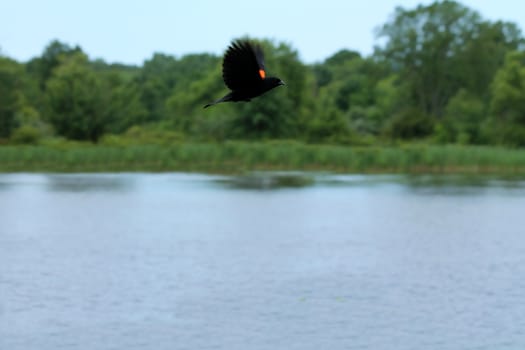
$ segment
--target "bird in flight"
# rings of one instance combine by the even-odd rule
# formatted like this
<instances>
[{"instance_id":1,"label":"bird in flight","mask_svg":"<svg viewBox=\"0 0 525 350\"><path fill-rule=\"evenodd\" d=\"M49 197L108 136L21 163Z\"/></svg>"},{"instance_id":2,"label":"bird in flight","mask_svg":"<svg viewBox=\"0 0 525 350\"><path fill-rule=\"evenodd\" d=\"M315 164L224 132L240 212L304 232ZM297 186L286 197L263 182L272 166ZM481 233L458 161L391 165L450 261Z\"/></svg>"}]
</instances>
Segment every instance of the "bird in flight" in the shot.
<instances>
[{"instance_id":1,"label":"bird in flight","mask_svg":"<svg viewBox=\"0 0 525 350\"><path fill-rule=\"evenodd\" d=\"M222 77L227 87L231 90L228 94L221 98L204 106L206 108L221 102L226 102L249 101L253 98L259 96L276 87L285 84L282 80L276 77L267 77L264 62L264 56L261 47L253 44L245 40L238 40L231 43L224 56L222 68Z\"/></svg>"}]
</instances>

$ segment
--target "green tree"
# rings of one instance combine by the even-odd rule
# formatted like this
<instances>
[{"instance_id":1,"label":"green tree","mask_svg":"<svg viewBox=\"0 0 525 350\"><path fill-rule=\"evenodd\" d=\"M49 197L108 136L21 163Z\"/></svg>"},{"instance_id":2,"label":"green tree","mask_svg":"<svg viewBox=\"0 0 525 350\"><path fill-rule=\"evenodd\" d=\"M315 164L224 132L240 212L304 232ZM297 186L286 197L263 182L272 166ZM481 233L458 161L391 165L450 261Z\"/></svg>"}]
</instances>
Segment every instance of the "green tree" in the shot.
<instances>
[{"instance_id":1,"label":"green tree","mask_svg":"<svg viewBox=\"0 0 525 350\"><path fill-rule=\"evenodd\" d=\"M525 144L525 52L519 51L508 53L504 64L495 76L492 86L492 96L490 102L490 110L492 118L491 125L491 136L495 142L506 144L524 146Z\"/></svg>"},{"instance_id":2,"label":"green tree","mask_svg":"<svg viewBox=\"0 0 525 350\"><path fill-rule=\"evenodd\" d=\"M469 35L469 31L481 21L479 14L454 1L434 2L429 6L419 5L415 10L406 10L400 6L396 8L393 18L378 30L378 37L387 39L385 47L377 49L376 54L389 61L394 69L400 71L400 78L406 81L409 91L412 105L431 115L440 116L448 100L455 92L455 80L453 76L454 68L452 59L463 46L463 38Z\"/></svg>"},{"instance_id":3,"label":"green tree","mask_svg":"<svg viewBox=\"0 0 525 350\"><path fill-rule=\"evenodd\" d=\"M146 108L143 104L140 98L140 90L138 86L135 82L121 82L120 84L112 86L109 93L108 109L107 112L109 116L107 130L113 133L121 133L133 126L147 123L148 119L148 112Z\"/></svg>"},{"instance_id":4,"label":"green tree","mask_svg":"<svg viewBox=\"0 0 525 350\"><path fill-rule=\"evenodd\" d=\"M455 142L463 144L474 143L480 143L484 141L481 132L481 126L487 115L487 107L483 100L474 94L469 92L465 89L461 89L455 96L450 99L445 111L445 117L438 126L440 129L438 135L439 141L446 142Z\"/></svg>"},{"instance_id":5,"label":"green tree","mask_svg":"<svg viewBox=\"0 0 525 350\"><path fill-rule=\"evenodd\" d=\"M426 137L432 133L434 126L433 121L425 114L421 110L414 107L404 107L396 113L388 120L383 128L383 131L386 136L395 139L399 138L404 139L414 139Z\"/></svg>"},{"instance_id":6,"label":"green tree","mask_svg":"<svg viewBox=\"0 0 525 350\"><path fill-rule=\"evenodd\" d=\"M358 105L367 105L371 103L369 91L365 91L368 87L368 77L364 69L364 61L358 53L346 50L342 50L328 58L314 69L316 76L316 83L319 90L319 94L324 94L333 97L331 102L341 111L346 112L351 106Z\"/></svg>"},{"instance_id":7,"label":"green tree","mask_svg":"<svg viewBox=\"0 0 525 350\"><path fill-rule=\"evenodd\" d=\"M493 23L483 21L478 13L454 1L444 0L428 5L419 5L416 9L406 10L401 7L396 8L394 17L378 30L378 37L386 39L386 44L376 49L376 57L386 60L398 74L408 90L408 103L429 116L442 117L449 100L463 87L477 94L483 94L507 51L515 49L522 41L521 33L515 25L501 22Z\"/></svg>"},{"instance_id":8,"label":"green tree","mask_svg":"<svg viewBox=\"0 0 525 350\"><path fill-rule=\"evenodd\" d=\"M464 47L458 54L455 64L457 68L454 73L459 82L459 88L477 96L482 99L488 99L491 92L490 85L497 71L503 64L507 53L515 50L523 46L524 42L521 31L516 24L508 22L497 21L495 22L483 21L471 32L469 37L464 40Z\"/></svg>"},{"instance_id":9,"label":"green tree","mask_svg":"<svg viewBox=\"0 0 525 350\"><path fill-rule=\"evenodd\" d=\"M141 102L145 107L148 114L147 121L152 122L159 121L163 119L165 115L165 102L175 85L176 79L175 68L177 61L175 57L159 53L155 53L151 59L144 62L141 73L137 79L138 84L140 88Z\"/></svg>"},{"instance_id":10,"label":"green tree","mask_svg":"<svg viewBox=\"0 0 525 350\"><path fill-rule=\"evenodd\" d=\"M166 109L168 99L171 99L171 104L179 92L183 95L186 90L194 83L206 77L209 73L211 68L219 62L219 58L215 56L207 54L195 54L183 56L180 60L166 54L155 53L151 59L145 62L141 73L137 79L141 95L141 102L146 107L148 114L148 121L152 122L170 119L172 112Z\"/></svg>"},{"instance_id":11,"label":"green tree","mask_svg":"<svg viewBox=\"0 0 525 350\"><path fill-rule=\"evenodd\" d=\"M389 71L386 65L371 58L363 58L356 52L345 50L341 50L313 68L316 76L317 90L317 106L314 119L319 118L319 121L314 121L311 125L317 129L322 120L331 114L332 126L334 116L338 115L340 132L347 134L351 131L356 131L361 134L379 134L382 115L382 110L377 107L377 86L381 80L385 78ZM332 112L330 108L335 108L337 113Z\"/></svg>"},{"instance_id":12,"label":"green tree","mask_svg":"<svg viewBox=\"0 0 525 350\"><path fill-rule=\"evenodd\" d=\"M317 88L321 88L327 85L337 76L335 70L342 65L349 61L352 61L357 59L361 59L361 55L358 52L345 49L343 49L328 58L323 62L319 64L315 64L312 68L315 75L316 83Z\"/></svg>"},{"instance_id":13,"label":"green tree","mask_svg":"<svg viewBox=\"0 0 525 350\"><path fill-rule=\"evenodd\" d=\"M0 57L0 138L7 138L16 126L16 115L19 107L21 83L21 79L23 72L23 68L16 62L8 58Z\"/></svg>"},{"instance_id":14,"label":"green tree","mask_svg":"<svg viewBox=\"0 0 525 350\"><path fill-rule=\"evenodd\" d=\"M316 109L317 111L314 117L309 119L307 126L307 133L306 137L307 141L315 143L349 143L353 141L353 134L348 120L343 113L333 106L326 104L320 104L323 106Z\"/></svg>"},{"instance_id":15,"label":"green tree","mask_svg":"<svg viewBox=\"0 0 525 350\"><path fill-rule=\"evenodd\" d=\"M79 53L72 56L63 58L60 64L54 71L46 86L46 94L49 104L48 120L53 126L58 134L76 140L89 140L96 143L106 130L108 123L108 92L103 80L90 68L87 57Z\"/></svg>"},{"instance_id":16,"label":"green tree","mask_svg":"<svg viewBox=\"0 0 525 350\"><path fill-rule=\"evenodd\" d=\"M231 106L222 106L218 108L203 110L204 103L215 99L222 93L224 86L220 71L220 64L214 64L205 70L206 74L202 77L183 83L177 85L172 94L166 102L166 106L170 120L175 128L182 133L200 138L224 138L226 125L221 127L220 123L226 123L231 116L232 110Z\"/></svg>"},{"instance_id":17,"label":"green tree","mask_svg":"<svg viewBox=\"0 0 525 350\"><path fill-rule=\"evenodd\" d=\"M390 74L376 83L374 90L375 105L379 111L379 119L375 122L376 130L379 130L390 117L407 105L408 98L407 93L407 89L404 82L399 78L398 74Z\"/></svg>"},{"instance_id":18,"label":"green tree","mask_svg":"<svg viewBox=\"0 0 525 350\"><path fill-rule=\"evenodd\" d=\"M30 60L27 64L27 71L34 76L38 83L41 90L45 89L47 80L51 77L53 71L61 62L65 56L70 56L83 52L79 46L72 47L68 44L56 40L52 40L44 50L41 56Z\"/></svg>"}]
</instances>

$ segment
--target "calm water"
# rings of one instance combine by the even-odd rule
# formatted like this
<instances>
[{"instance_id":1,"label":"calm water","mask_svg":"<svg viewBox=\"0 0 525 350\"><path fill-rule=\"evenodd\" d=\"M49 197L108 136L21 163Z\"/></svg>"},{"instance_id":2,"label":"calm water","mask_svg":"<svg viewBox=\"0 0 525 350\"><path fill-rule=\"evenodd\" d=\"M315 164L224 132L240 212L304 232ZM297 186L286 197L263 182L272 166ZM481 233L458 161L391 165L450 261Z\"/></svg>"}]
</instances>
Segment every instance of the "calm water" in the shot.
<instances>
[{"instance_id":1,"label":"calm water","mask_svg":"<svg viewBox=\"0 0 525 350\"><path fill-rule=\"evenodd\" d=\"M0 175L0 350L59 349L391 349L525 349L525 181L451 177L344 176L316 176L300 183L300 187L278 187L270 177L248 179L182 174L160 174L39 175L11 174Z\"/></svg>"}]
</instances>

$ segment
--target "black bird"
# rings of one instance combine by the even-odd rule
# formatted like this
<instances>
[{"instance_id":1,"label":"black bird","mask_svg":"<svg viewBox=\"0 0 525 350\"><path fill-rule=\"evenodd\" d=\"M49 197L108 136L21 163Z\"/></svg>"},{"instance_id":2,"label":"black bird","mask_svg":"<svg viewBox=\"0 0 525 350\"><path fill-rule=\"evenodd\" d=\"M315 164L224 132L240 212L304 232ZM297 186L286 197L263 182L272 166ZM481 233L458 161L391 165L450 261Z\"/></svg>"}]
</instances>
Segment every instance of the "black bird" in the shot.
<instances>
[{"instance_id":1,"label":"black bird","mask_svg":"<svg viewBox=\"0 0 525 350\"><path fill-rule=\"evenodd\" d=\"M224 82L231 92L217 100L204 106L206 108L221 102L226 102L231 101L235 102L240 101L248 101L276 87L285 84L282 80L276 77L267 77L264 64L264 56L262 50L259 45L254 45L246 40L239 40L233 42L226 51L223 62L222 69L222 74Z\"/></svg>"}]
</instances>

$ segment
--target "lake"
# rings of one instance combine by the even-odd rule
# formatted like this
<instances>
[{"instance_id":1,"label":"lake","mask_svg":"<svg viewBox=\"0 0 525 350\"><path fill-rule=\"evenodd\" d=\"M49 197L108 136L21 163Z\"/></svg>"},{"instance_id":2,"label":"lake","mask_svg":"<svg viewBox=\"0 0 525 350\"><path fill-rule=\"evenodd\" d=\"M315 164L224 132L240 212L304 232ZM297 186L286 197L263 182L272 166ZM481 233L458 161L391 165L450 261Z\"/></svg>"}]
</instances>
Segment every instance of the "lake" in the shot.
<instances>
[{"instance_id":1,"label":"lake","mask_svg":"<svg viewBox=\"0 0 525 350\"><path fill-rule=\"evenodd\" d=\"M265 173L244 177L215 176L195 174L6 174L0 175L0 350L62 349L302 349L525 349L525 180L453 176L352 175Z\"/></svg>"}]
</instances>

